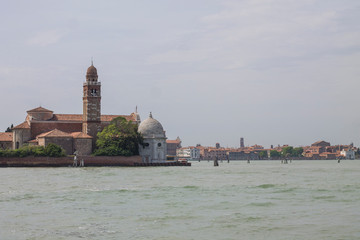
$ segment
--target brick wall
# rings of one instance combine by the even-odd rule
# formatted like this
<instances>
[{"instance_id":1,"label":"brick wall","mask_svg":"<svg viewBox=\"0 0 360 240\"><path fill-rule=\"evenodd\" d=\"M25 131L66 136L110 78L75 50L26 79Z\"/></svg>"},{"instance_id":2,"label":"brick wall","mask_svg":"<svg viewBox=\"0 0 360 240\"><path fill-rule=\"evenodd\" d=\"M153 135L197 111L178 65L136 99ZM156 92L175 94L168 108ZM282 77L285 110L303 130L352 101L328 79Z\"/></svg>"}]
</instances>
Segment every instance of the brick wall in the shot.
<instances>
[{"instance_id":1,"label":"brick wall","mask_svg":"<svg viewBox=\"0 0 360 240\"><path fill-rule=\"evenodd\" d=\"M88 139L77 138L75 139L74 140L74 153L76 149L78 155L91 155L92 151L92 139L86 138Z\"/></svg>"},{"instance_id":2,"label":"brick wall","mask_svg":"<svg viewBox=\"0 0 360 240\"><path fill-rule=\"evenodd\" d=\"M57 145L62 147L65 151L67 155L71 155L74 153L73 144L73 138L71 137L45 137L45 148L49 143L53 143ZM40 137L39 139L41 139Z\"/></svg>"},{"instance_id":3,"label":"brick wall","mask_svg":"<svg viewBox=\"0 0 360 240\"><path fill-rule=\"evenodd\" d=\"M0 167L65 167L72 166L73 162L73 157L62 157L58 158L42 157L36 157L14 158L10 158L0 157ZM141 156L133 156L129 157L119 156L110 157L106 156L78 156L78 161L83 160L85 167L88 166L134 166L134 163L141 163Z\"/></svg>"},{"instance_id":4,"label":"brick wall","mask_svg":"<svg viewBox=\"0 0 360 240\"><path fill-rule=\"evenodd\" d=\"M48 132L55 129L70 133L71 132L81 132L82 130L82 122L75 123L63 122L56 121L52 122L51 121L47 122L31 122L31 137L32 139L36 137L38 135L42 133Z\"/></svg>"},{"instance_id":5,"label":"brick wall","mask_svg":"<svg viewBox=\"0 0 360 240\"><path fill-rule=\"evenodd\" d=\"M0 149L12 149L12 144L13 146L12 142L5 141L1 141L3 142L0 142Z\"/></svg>"}]
</instances>

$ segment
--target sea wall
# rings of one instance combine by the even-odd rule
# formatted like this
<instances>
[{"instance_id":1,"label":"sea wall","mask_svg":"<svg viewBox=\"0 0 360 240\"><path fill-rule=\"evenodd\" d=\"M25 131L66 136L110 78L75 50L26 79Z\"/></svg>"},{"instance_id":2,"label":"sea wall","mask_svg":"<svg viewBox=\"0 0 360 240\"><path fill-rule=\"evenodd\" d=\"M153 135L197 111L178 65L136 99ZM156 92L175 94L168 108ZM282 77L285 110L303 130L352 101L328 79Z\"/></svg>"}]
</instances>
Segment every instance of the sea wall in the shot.
<instances>
[{"instance_id":1,"label":"sea wall","mask_svg":"<svg viewBox=\"0 0 360 240\"><path fill-rule=\"evenodd\" d=\"M14 157L10 158L6 157L0 157L0 167L64 167L73 166L74 161L74 157L61 157L57 158L51 157L35 157L29 156L31 157L26 157L22 158L18 157ZM105 156L78 156L77 159L78 166L81 160L85 161L84 162L84 166L134 166L136 162L141 164L142 160L140 156L123 157L125 156L111 156L113 157Z\"/></svg>"}]
</instances>

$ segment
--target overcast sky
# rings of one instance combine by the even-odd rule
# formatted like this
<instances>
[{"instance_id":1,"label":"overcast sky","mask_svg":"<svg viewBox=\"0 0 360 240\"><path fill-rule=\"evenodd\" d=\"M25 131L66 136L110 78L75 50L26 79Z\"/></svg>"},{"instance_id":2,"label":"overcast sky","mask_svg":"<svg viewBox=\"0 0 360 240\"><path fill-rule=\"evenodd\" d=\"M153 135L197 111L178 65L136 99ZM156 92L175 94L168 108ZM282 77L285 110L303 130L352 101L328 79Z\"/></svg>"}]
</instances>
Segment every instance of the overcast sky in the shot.
<instances>
[{"instance_id":1,"label":"overcast sky","mask_svg":"<svg viewBox=\"0 0 360 240\"><path fill-rule=\"evenodd\" d=\"M184 146L199 144L209 146L219 142L222 146L239 147L239 137L245 137L245 145L259 144L268 147L272 144L308 145L318 140L326 140L333 144L360 144L360 0L177 0L87 1L83 0L41 1L2 1L0 11L1 36L0 41L0 56L1 106L0 131L23 122L27 111L40 105L57 113L82 113L82 84L92 56L102 84L102 114L130 114L137 107L143 121L151 110L154 117L162 123L169 139L181 138Z\"/></svg>"}]
</instances>

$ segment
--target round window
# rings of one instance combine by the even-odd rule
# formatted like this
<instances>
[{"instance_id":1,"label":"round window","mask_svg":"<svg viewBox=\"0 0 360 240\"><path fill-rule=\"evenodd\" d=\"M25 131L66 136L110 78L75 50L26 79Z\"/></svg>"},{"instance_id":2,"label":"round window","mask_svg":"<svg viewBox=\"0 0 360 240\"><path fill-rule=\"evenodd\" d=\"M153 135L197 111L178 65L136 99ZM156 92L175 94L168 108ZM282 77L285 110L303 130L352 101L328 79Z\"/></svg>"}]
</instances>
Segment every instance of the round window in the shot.
<instances>
[{"instance_id":1,"label":"round window","mask_svg":"<svg viewBox=\"0 0 360 240\"><path fill-rule=\"evenodd\" d=\"M149 143L145 143L144 146L148 147L149 145Z\"/></svg>"},{"instance_id":2,"label":"round window","mask_svg":"<svg viewBox=\"0 0 360 240\"><path fill-rule=\"evenodd\" d=\"M158 143L158 147L161 147L161 143Z\"/></svg>"}]
</instances>

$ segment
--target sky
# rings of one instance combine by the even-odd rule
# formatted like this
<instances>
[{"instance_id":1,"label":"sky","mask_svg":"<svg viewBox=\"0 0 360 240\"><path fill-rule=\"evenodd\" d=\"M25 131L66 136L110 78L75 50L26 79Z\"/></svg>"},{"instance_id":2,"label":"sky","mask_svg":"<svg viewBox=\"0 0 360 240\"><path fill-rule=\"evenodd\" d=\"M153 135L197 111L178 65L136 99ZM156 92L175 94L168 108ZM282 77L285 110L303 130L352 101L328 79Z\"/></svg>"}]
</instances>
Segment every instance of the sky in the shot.
<instances>
[{"instance_id":1,"label":"sky","mask_svg":"<svg viewBox=\"0 0 360 240\"><path fill-rule=\"evenodd\" d=\"M267 147L286 144L303 147L319 140L329 141L332 145L353 143L360 147L360 112L358 108L360 101L360 0L196 0L140 0L132 1L118 0L96 1L74 0L52 1L9 1L1 0L0 23L1 28L0 47L0 80L1 84L0 105L1 110L0 131L5 131L11 124L18 125L24 121L27 110L42 106L57 113L82 114L82 85L92 57L102 85L101 114L131 114L137 106L142 120L146 119L151 111L154 118L161 122L169 139L181 138L183 146L197 145L214 146L217 141L224 147L238 147L240 137L244 137L246 146L257 144Z\"/></svg>"}]
</instances>

